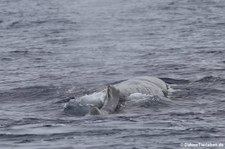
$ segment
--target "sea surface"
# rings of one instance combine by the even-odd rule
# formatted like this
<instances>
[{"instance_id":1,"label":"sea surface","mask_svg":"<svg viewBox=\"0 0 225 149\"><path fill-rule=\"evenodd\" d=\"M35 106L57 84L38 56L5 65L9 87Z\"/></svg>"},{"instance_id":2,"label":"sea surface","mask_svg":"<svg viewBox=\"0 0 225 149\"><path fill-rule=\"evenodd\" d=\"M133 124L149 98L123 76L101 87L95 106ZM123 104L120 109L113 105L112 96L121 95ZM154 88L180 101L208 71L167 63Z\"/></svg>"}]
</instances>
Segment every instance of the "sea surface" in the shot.
<instances>
[{"instance_id":1,"label":"sea surface","mask_svg":"<svg viewBox=\"0 0 225 149\"><path fill-rule=\"evenodd\" d=\"M0 0L0 149L82 149L86 148L93 149L139 149L148 148L159 149L190 148L185 146L196 143L205 145L212 143L225 146L225 27L225 0L219 0ZM63 107L70 99L92 93L118 81L125 80L133 77L146 75L160 77L174 89L169 96L170 102L162 102L150 99L140 100L136 97L137 101L130 106L125 107L121 113L104 116L87 116L79 117L64 112ZM204 146L199 148L224 148Z\"/></svg>"}]
</instances>

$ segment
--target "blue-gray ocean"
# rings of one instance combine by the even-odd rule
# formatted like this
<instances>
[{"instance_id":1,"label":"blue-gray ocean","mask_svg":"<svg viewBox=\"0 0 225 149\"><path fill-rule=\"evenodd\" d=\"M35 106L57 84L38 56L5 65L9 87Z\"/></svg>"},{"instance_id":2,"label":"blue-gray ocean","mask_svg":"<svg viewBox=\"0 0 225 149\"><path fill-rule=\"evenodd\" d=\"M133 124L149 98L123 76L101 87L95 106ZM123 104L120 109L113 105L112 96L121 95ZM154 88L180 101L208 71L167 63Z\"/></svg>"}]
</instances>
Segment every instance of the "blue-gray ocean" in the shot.
<instances>
[{"instance_id":1,"label":"blue-gray ocean","mask_svg":"<svg viewBox=\"0 0 225 149\"><path fill-rule=\"evenodd\" d=\"M225 39L225 0L220 0L0 0L0 149L81 149L85 148L94 149L131 149L156 148L160 149L187 148L188 143L201 143L206 145L212 143L225 144ZM121 113L104 116L87 116L79 117L63 112L63 105L73 98L92 93L112 83L134 77L147 75L159 77L169 83L173 90L169 97L173 102L165 102L145 100L126 107ZM223 148L205 146L199 148Z\"/></svg>"}]
</instances>

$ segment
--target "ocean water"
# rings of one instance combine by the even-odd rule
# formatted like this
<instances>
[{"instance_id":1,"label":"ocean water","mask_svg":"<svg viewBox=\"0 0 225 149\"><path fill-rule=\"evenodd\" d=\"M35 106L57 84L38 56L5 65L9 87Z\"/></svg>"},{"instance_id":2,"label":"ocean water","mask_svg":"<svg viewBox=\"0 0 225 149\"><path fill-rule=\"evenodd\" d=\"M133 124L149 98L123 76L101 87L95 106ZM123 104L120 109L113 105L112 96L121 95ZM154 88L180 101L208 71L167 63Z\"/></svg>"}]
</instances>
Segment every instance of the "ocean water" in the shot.
<instances>
[{"instance_id":1,"label":"ocean water","mask_svg":"<svg viewBox=\"0 0 225 149\"><path fill-rule=\"evenodd\" d=\"M225 145L225 59L225 1L219 0L75 0L0 0L0 149L7 149L66 149L95 148L99 149L112 148L128 148L156 148L161 149L168 148L189 148L184 145L192 143L220 143ZM89 116L79 117L65 113L63 109L64 104L73 98L92 93L113 83L130 78L143 75L156 76L164 79L174 89L168 98L173 102L164 102L147 100L140 100L129 106L119 113L105 116ZM200 148L211 148L207 145Z\"/></svg>"}]
</instances>

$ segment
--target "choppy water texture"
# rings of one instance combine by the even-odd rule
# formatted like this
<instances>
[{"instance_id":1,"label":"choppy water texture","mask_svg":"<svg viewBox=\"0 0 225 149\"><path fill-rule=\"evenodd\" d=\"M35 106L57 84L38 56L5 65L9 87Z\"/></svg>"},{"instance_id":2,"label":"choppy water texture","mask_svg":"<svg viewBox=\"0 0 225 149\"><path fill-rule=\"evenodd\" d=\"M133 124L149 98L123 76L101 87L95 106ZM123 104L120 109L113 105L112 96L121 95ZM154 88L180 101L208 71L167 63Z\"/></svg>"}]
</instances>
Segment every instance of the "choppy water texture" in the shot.
<instances>
[{"instance_id":1,"label":"choppy water texture","mask_svg":"<svg viewBox=\"0 0 225 149\"><path fill-rule=\"evenodd\" d=\"M220 0L75 0L0 0L0 124L0 149L15 148L28 149L33 148L37 149L58 148L96 148L100 149L111 148L181 148L179 143L200 142L225 143L225 92L224 88L225 80L225 1ZM122 113L104 116L76 117L72 115L68 115L63 112L63 104L71 98L91 93L111 83L133 77L144 75L156 76L163 78L176 90L169 98L175 102L167 103L144 101L126 109Z\"/></svg>"}]
</instances>

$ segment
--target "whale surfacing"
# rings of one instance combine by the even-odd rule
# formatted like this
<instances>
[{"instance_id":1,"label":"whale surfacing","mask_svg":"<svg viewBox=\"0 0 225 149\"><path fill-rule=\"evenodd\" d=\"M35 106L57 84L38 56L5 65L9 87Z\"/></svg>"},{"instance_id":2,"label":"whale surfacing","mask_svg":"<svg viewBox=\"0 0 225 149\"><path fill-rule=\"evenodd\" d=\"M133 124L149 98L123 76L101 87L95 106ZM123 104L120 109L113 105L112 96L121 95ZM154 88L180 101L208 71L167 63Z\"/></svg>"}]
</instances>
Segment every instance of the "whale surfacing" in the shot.
<instances>
[{"instance_id":1,"label":"whale surfacing","mask_svg":"<svg viewBox=\"0 0 225 149\"><path fill-rule=\"evenodd\" d=\"M166 97L168 94L168 85L162 80L158 78L154 77L146 76L141 76L143 77L138 77L130 79L127 80L119 83L118 84L110 85L104 90L98 93L94 93L96 94L95 98L93 98L93 94L80 97L80 98L75 101L68 102L65 106L64 111L72 111L75 113L83 113L80 115L104 115L111 114L119 110L125 103L128 99L129 96L134 93L141 93L143 94L157 96L162 97Z\"/></svg>"}]
</instances>

